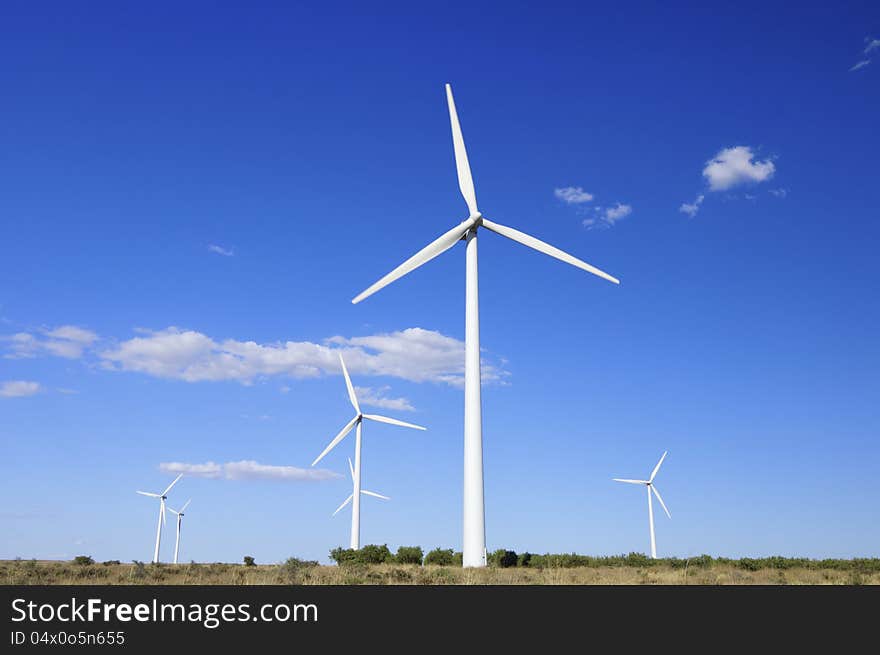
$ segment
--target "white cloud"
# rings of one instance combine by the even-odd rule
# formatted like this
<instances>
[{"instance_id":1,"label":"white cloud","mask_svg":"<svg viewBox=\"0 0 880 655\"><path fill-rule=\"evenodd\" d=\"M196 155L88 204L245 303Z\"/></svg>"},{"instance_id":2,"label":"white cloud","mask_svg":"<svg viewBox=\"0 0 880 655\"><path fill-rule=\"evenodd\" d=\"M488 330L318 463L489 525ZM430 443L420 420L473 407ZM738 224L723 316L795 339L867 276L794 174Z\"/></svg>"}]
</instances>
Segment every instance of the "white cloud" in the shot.
<instances>
[{"instance_id":1,"label":"white cloud","mask_svg":"<svg viewBox=\"0 0 880 655\"><path fill-rule=\"evenodd\" d=\"M146 336L135 337L97 354L105 366L111 370L140 372L157 377L183 380L189 382L233 380L248 384L258 377L282 375L300 379L341 373L337 352L342 350L351 374L396 377L416 382L432 381L462 387L464 368L464 342L433 331L413 327L392 333L350 338L338 336L327 339L323 345L306 341L263 344L229 339L217 341L199 332L170 327ZM482 374L485 382L501 382L507 373L490 364L483 363Z\"/></svg>"},{"instance_id":2,"label":"white cloud","mask_svg":"<svg viewBox=\"0 0 880 655\"><path fill-rule=\"evenodd\" d=\"M386 397L385 394L390 390L390 386L384 386L377 389L369 387L355 387L355 391L359 404L388 409L402 411L415 411L415 409L407 398L402 397L394 398Z\"/></svg>"},{"instance_id":3,"label":"white cloud","mask_svg":"<svg viewBox=\"0 0 880 655\"><path fill-rule=\"evenodd\" d=\"M570 187L556 188L554 192L555 197L563 201L568 204L581 204L592 201L594 196L590 192L585 192L582 187Z\"/></svg>"},{"instance_id":4,"label":"white cloud","mask_svg":"<svg viewBox=\"0 0 880 655\"><path fill-rule=\"evenodd\" d=\"M28 358L43 354L48 354L69 359L76 359L82 356L84 350L97 340L97 335L92 331L72 325L67 325L52 329L41 329L38 335L27 333L18 333L1 339L11 343L11 352L6 354L4 358Z\"/></svg>"},{"instance_id":5,"label":"white cloud","mask_svg":"<svg viewBox=\"0 0 880 655\"><path fill-rule=\"evenodd\" d=\"M79 327L71 325L66 325L54 329L45 331L45 334L50 337L77 342L77 343L90 344L97 340L97 334L89 330Z\"/></svg>"},{"instance_id":6,"label":"white cloud","mask_svg":"<svg viewBox=\"0 0 880 655\"><path fill-rule=\"evenodd\" d=\"M594 208L594 215L583 220L583 225L588 228L601 227L611 227L619 220L631 214L633 208L627 204L618 203L614 206L605 208L599 207Z\"/></svg>"},{"instance_id":7,"label":"white cloud","mask_svg":"<svg viewBox=\"0 0 880 655\"><path fill-rule=\"evenodd\" d=\"M698 195L693 203L684 203L679 207L679 211L687 215L692 218L697 214L705 196L702 194Z\"/></svg>"},{"instance_id":8,"label":"white cloud","mask_svg":"<svg viewBox=\"0 0 880 655\"><path fill-rule=\"evenodd\" d=\"M261 464L253 460L241 460L241 461L218 464L210 461L202 464L194 464L178 462L170 462L160 463L159 470L171 474L183 474L187 476L214 479L243 480L320 481L341 478L341 474L325 469L301 468L297 467Z\"/></svg>"},{"instance_id":9,"label":"white cloud","mask_svg":"<svg viewBox=\"0 0 880 655\"><path fill-rule=\"evenodd\" d=\"M335 335L322 343L288 341L262 344L232 339L216 340L200 332L172 327L157 331L137 329L138 336L98 348L98 335L74 332L77 328L66 326L50 333L67 335L66 339L22 333L2 338L9 343L7 357L14 358L46 354L69 358L81 357L85 350L107 370L138 372L156 377L191 382L232 380L247 384L264 377L283 376L299 379L342 373L337 355L341 351L352 374L396 377L415 382L436 382L458 387L464 386L464 342L435 331L411 328L391 333L349 338ZM484 382L503 383L508 374L499 366L483 361L482 374ZM282 394L290 390L282 387Z\"/></svg>"},{"instance_id":10,"label":"white cloud","mask_svg":"<svg viewBox=\"0 0 880 655\"><path fill-rule=\"evenodd\" d=\"M874 39L866 38L866 46L863 53L867 54L873 50L880 47L880 39Z\"/></svg>"},{"instance_id":11,"label":"white cloud","mask_svg":"<svg viewBox=\"0 0 880 655\"><path fill-rule=\"evenodd\" d=\"M777 189L773 189L769 190L769 193L779 198L784 198L787 196L788 190L781 187Z\"/></svg>"},{"instance_id":12,"label":"white cloud","mask_svg":"<svg viewBox=\"0 0 880 655\"><path fill-rule=\"evenodd\" d=\"M0 384L0 397L24 397L36 394L41 391L41 386L38 382L24 381L5 381Z\"/></svg>"},{"instance_id":13,"label":"white cloud","mask_svg":"<svg viewBox=\"0 0 880 655\"><path fill-rule=\"evenodd\" d=\"M209 251L222 256L229 257L234 256L234 251L231 249L227 249L215 244L209 244L207 247Z\"/></svg>"},{"instance_id":14,"label":"white cloud","mask_svg":"<svg viewBox=\"0 0 880 655\"><path fill-rule=\"evenodd\" d=\"M871 59L864 59L866 60L861 60L851 67L849 70L851 72L861 69L867 66L871 63Z\"/></svg>"},{"instance_id":15,"label":"white cloud","mask_svg":"<svg viewBox=\"0 0 880 655\"><path fill-rule=\"evenodd\" d=\"M770 179L775 171L775 165L771 160L759 161L753 161L754 155L749 146L737 146L735 147L722 149L715 157L707 162L702 175L708 180L710 191L719 191L726 190L744 183L759 183Z\"/></svg>"}]
</instances>

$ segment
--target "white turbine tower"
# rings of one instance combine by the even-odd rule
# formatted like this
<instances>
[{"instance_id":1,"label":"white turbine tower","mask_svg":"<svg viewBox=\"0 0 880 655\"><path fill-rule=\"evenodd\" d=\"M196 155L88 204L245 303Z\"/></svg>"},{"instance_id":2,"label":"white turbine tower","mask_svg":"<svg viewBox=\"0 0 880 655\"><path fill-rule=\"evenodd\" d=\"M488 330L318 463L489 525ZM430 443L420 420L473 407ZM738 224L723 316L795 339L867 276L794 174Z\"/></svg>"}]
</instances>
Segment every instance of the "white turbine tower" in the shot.
<instances>
[{"instance_id":1,"label":"white turbine tower","mask_svg":"<svg viewBox=\"0 0 880 655\"><path fill-rule=\"evenodd\" d=\"M178 564L178 556L181 530L182 518L186 509L192 500L190 499L177 511L169 507L167 509L177 516L177 522L176 537L173 563Z\"/></svg>"},{"instance_id":2,"label":"white turbine tower","mask_svg":"<svg viewBox=\"0 0 880 655\"><path fill-rule=\"evenodd\" d=\"M581 260L527 234L488 220L478 211L473 182L451 88L447 83L446 91L451 124L459 187L469 210L468 218L442 235L354 298L352 302L357 303L451 248L462 239L466 242L465 387L463 550L463 565L467 567L486 566L484 489L483 478L478 282L477 231L481 227L612 282L619 283L617 279Z\"/></svg>"},{"instance_id":3,"label":"white turbine tower","mask_svg":"<svg viewBox=\"0 0 880 655\"><path fill-rule=\"evenodd\" d=\"M357 414L343 428L318 457L312 463L313 467L326 455L356 426L355 457L352 475L354 483L354 490L351 498L352 504L352 518L350 548L359 549L360 533L361 459L362 429L362 423L364 419L421 430L427 430L424 427L408 423L395 419L377 415L361 413L354 389L340 352L340 360L350 400Z\"/></svg>"},{"instance_id":4,"label":"white turbine tower","mask_svg":"<svg viewBox=\"0 0 880 655\"><path fill-rule=\"evenodd\" d=\"M156 538L153 562L158 564L159 558L159 553L162 527L166 520L165 513L167 494L175 484L179 481L183 474L179 474L174 480L161 494L139 491L135 492L139 494L160 499L160 504Z\"/></svg>"},{"instance_id":5,"label":"white turbine tower","mask_svg":"<svg viewBox=\"0 0 880 655\"><path fill-rule=\"evenodd\" d=\"M649 524L651 547L651 558L657 559L654 527L654 522L652 500L652 491L656 496L668 517L671 519L671 515L656 487L653 483L655 477L668 452L669 451L665 451L652 472L648 480L620 479L615 478L612 480L625 483L645 485L647 489L649 516Z\"/></svg>"},{"instance_id":6,"label":"white turbine tower","mask_svg":"<svg viewBox=\"0 0 880 655\"><path fill-rule=\"evenodd\" d=\"M384 500L390 500L389 497L374 492L361 489L359 493L371 496ZM351 502L352 502L354 496L354 492L335 510L331 516L334 516ZM349 467L353 485L355 484L355 470L351 459L348 458ZM352 533L352 541L356 538Z\"/></svg>"}]
</instances>

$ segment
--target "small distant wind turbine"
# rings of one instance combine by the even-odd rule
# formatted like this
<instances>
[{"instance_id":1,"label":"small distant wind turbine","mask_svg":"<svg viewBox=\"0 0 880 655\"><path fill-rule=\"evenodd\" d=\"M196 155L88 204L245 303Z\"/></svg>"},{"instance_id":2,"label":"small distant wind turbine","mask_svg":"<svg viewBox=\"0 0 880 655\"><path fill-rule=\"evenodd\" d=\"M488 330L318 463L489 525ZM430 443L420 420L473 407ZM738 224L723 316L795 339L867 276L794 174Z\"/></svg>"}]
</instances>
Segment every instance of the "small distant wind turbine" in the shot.
<instances>
[{"instance_id":1,"label":"small distant wind turbine","mask_svg":"<svg viewBox=\"0 0 880 655\"><path fill-rule=\"evenodd\" d=\"M139 491L135 492L139 494L160 499L160 505L156 539L153 562L158 564L159 558L159 554L162 525L166 522L165 509L166 507L165 502L168 493L171 489L181 478L183 474L179 474L174 480L161 494Z\"/></svg>"},{"instance_id":2,"label":"small distant wind turbine","mask_svg":"<svg viewBox=\"0 0 880 655\"><path fill-rule=\"evenodd\" d=\"M354 389L341 354L339 356L350 400L356 412L355 416L337 435L317 458L312 463L313 467L323 458L356 426L355 458L352 473L354 488L352 496L343 505L352 500L352 522L350 548L359 549L360 528L361 464L362 422L365 419L426 431L425 427L382 416L362 413L358 404ZM369 492L362 492L371 495L375 495Z\"/></svg>"},{"instance_id":3,"label":"small distant wind turbine","mask_svg":"<svg viewBox=\"0 0 880 655\"><path fill-rule=\"evenodd\" d=\"M655 467L648 480L620 479L614 478L613 480L619 482L644 485L647 487L649 518L649 523L651 546L651 558L657 559L654 527L654 521L652 501L652 490L669 518L671 519L671 515L656 487L653 483L655 477L669 451L665 451Z\"/></svg>"},{"instance_id":4,"label":"small distant wind turbine","mask_svg":"<svg viewBox=\"0 0 880 655\"><path fill-rule=\"evenodd\" d=\"M178 512L170 507L166 508L177 516L177 522L176 537L173 563L178 564L178 557L182 517L184 516L184 512L192 500L190 499L183 505Z\"/></svg>"},{"instance_id":5,"label":"small distant wind turbine","mask_svg":"<svg viewBox=\"0 0 880 655\"><path fill-rule=\"evenodd\" d=\"M478 209L474 185L451 86L446 84L446 94L460 191L468 207L469 216L353 298L352 303L356 304L452 248L461 241L466 242L465 337L465 370L463 524L463 566L468 567L483 567L487 566L486 549L481 398L478 268L477 234L480 227L616 284L620 283L615 277L555 247L525 233L489 220Z\"/></svg>"},{"instance_id":6,"label":"small distant wind turbine","mask_svg":"<svg viewBox=\"0 0 880 655\"><path fill-rule=\"evenodd\" d=\"M388 497L374 492L361 489L360 493L378 498L384 500L390 500L390 498ZM333 513L331 516L334 516L345 507L353 500L354 494L353 492ZM349 467L353 485L355 481L355 473L352 461L349 457L348 459Z\"/></svg>"}]
</instances>

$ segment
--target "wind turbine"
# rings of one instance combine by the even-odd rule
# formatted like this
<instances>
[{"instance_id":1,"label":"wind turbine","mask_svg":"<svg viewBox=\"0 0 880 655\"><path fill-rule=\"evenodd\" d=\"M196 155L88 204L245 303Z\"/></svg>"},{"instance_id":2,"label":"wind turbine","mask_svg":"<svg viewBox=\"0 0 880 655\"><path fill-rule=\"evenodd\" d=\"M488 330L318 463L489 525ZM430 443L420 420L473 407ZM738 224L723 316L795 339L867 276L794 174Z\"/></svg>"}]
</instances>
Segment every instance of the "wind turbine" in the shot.
<instances>
[{"instance_id":1,"label":"wind turbine","mask_svg":"<svg viewBox=\"0 0 880 655\"><path fill-rule=\"evenodd\" d=\"M176 511L170 507L166 508L177 516L177 522L176 537L173 563L178 564L178 557L181 528L182 518L186 509L192 500L190 499L183 505L179 511Z\"/></svg>"},{"instance_id":2,"label":"wind turbine","mask_svg":"<svg viewBox=\"0 0 880 655\"><path fill-rule=\"evenodd\" d=\"M334 516L351 502L352 502L354 495L354 491L334 512L331 516ZM360 493L378 498L384 500L390 500L390 498L388 497L374 492L361 489ZM355 472L354 467L350 458L348 458L349 467L353 484L355 483ZM356 535L352 534L352 541L354 541Z\"/></svg>"},{"instance_id":3,"label":"wind turbine","mask_svg":"<svg viewBox=\"0 0 880 655\"><path fill-rule=\"evenodd\" d=\"M653 491L668 517L671 519L671 515L656 487L653 483L655 477L669 451L665 451L652 472L648 480L620 479L615 478L612 480L625 483L646 485L647 489L649 516L649 523L651 546L651 558L657 559L654 527L654 521L652 501L652 491Z\"/></svg>"},{"instance_id":4,"label":"wind turbine","mask_svg":"<svg viewBox=\"0 0 880 655\"><path fill-rule=\"evenodd\" d=\"M514 241L617 284L617 279L593 266L525 233L488 220L478 210L472 177L451 87L448 83L446 88L459 186L469 211L469 217L442 235L354 298L351 302L356 304L451 248L461 240L466 242L465 374L463 550L463 566L468 567L486 567L484 490L483 477L480 361L477 235L478 229L482 227Z\"/></svg>"},{"instance_id":5,"label":"wind turbine","mask_svg":"<svg viewBox=\"0 0 880 655\"><path fill-rule=\"evenodd\" d=\"M160 506L153 562L158 564L159 558L159 554L162 525L166 522L165 509L166 507L165 502L168 493L175 484L179 481L183 474L179 474L174 480L161 494L139 491L135 492L145 496L160 498Z\"/></svg>"},{"instance_id":6,"label":"wind turbine","mask_svg":"<svg viewBox=\"0 0 880 655\"><path fill-rule=\"evenodd\" d=\"M350 420L316 459L312 463L313 467L332 450L356 426L355 459L352 474L354 485L353 495L348 499L352 501L352 518L350 548L359 550L360 532L361 460L362 430L362 423L364 419L426 431L425 427L378 415L366 414L361 412L354 390L341 353L339 356L350 400L356 413L355 417ZM374 495L370 492L363 492L369 495Z\"/></svg>"}]
</instances>

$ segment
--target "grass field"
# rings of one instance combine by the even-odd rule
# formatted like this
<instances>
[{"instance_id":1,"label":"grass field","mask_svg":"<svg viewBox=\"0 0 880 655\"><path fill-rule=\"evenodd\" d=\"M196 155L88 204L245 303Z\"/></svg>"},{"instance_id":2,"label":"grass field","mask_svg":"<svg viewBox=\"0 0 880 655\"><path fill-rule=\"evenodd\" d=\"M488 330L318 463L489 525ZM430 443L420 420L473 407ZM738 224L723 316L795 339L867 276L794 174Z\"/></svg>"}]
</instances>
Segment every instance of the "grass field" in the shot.
<instances>
[{"instance_id":1,"label":"grass field","mask_svg":"<svg viewBox=\"0 0 880 655\"><path fill-rule=\"evenodd\" d=\"M17 560L0 562L0 584L19 585L159 584L166 585L268 585L277 584L322 585L582 585L871 585L880 584L880 571L874 566L859 566L824 568L815 562L805 566L747 569L734 562L673 566L661 563L648 566L609 566L533 568L528 567L471 569L449 566L422 566L414 564L349 564L341 566L321 566L293 560L281 564L248 566L224 563L168 565L107 563L81 564L53 561Z\"/></svg>"}]
</instances>

